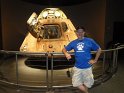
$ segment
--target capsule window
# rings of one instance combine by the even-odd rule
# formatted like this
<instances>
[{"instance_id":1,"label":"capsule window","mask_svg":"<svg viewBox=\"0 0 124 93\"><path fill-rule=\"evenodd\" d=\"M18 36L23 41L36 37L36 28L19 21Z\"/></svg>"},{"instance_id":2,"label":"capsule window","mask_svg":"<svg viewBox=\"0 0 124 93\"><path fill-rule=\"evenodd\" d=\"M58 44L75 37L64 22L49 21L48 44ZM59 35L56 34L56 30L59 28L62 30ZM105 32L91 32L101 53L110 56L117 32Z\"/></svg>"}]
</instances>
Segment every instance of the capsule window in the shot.
<instances>
[{"instance_id":1,"label":"capsule window","mask_svg":"<svg viewBox=\"0 0 124 93\"><path fill-rule=\"evenodd\" d=\"M62 28L64 32L66 32L68 28L66 23L65 22L61 22Z\"/></svg>"},{"instance_id":2,"label":"capsule window","mask_svg":"<svg viewBox=\"0 0 124 93\"><path fill-rule=\"evenodd\" d=\"M43 39L57 39L61 37L61 33L59 25L44 25Z\"/></svg>"}]
</instances>

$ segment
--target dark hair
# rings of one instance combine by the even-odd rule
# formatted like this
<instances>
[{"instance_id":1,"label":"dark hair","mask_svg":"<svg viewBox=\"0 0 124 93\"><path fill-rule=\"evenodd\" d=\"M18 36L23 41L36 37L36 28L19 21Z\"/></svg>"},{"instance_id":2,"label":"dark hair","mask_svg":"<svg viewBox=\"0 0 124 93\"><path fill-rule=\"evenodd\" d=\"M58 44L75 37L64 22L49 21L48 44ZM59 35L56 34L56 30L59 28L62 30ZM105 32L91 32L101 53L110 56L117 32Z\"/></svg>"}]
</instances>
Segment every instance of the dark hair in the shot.
<instances>
[{"instance_id":1,"label":"dark hair","mask_svg":"<svg viewBox=\"0 0 124 93\"><path fill-rule=\"evenodd\" d=\"M86 29L82 26L78 26L76 29L76 30L81 29L83 29L85 32Z\"/></svg>"}]
</instances>

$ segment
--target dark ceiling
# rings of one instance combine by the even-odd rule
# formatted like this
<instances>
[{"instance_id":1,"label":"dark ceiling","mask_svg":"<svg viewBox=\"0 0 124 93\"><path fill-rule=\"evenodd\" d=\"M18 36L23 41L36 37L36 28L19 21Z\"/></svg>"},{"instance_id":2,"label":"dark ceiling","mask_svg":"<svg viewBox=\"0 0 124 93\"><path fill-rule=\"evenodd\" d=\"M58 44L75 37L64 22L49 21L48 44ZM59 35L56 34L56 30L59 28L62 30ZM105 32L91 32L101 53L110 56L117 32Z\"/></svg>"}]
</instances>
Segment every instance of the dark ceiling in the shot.
<instances>
[{"instance_id":1,"label":"dark ceiling","mask_svg":"<svg viewBox=\"0 0 124 93\"><path fill-rule=\"evenodd\" d=\"M68 6L80 4L85 3L90 1L92 0L21 0L27 2L41 5L54 6Z\"/></svg>"}]
</instances>

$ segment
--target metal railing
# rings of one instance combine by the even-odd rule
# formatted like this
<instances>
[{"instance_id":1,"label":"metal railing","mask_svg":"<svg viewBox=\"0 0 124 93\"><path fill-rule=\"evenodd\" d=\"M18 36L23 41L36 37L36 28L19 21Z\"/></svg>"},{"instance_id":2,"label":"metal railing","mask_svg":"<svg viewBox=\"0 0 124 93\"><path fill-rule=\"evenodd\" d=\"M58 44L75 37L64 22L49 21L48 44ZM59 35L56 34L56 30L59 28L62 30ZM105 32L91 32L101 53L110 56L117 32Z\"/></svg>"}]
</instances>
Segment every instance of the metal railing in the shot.
<instances>
[{"instance_id":1,"label":"metal railing","mask_svg":"<svg viewBox=\"0 0 124 93\"><path fill-rule=\"evenodd\" d=\"M72 68L74 64L72 64L71 68L69 65L65 65L63 70L62 68L56 70L54 66L55 58L63 57L64 59L64 54L62 53L57 53L53 52L49 53L38 53L13 51L9 51L1 50L0 53L0 84L6 85L11 87L12 86L16 87L18 89L26 89L28 90L45 88L47 91L52 89L55 88L70 87L73 85L69 82L71 82L71 77L66 77L65 72L64 74L62 73L68 70L66 69L72 69ZM96 74L95 82L94 86L102 83L110 78L117 70L118 64L117 65L118 57L118 50L123 49L124 47L122 46L121 46L114 49L104 50L102 50L102 53L99 59L98 65L99 64L100 64L100 68L99 69L101 72L98 73L100 74L96 73L94 69L94 74ZM27 59L30 58L31 57L35 57L40 59L40 58L42 59L38 61L41 61L43 64L42 60L44 60L41 58L44 58L46 63L45 69L40 68L41 72L39 70L40 74L42 71L46 74L41 75L38 73L35 78L35 76L32 76L33 80L39 78L45 77L43 78L46 78L42 80L42 82L40 82L40 78L37 85L37 82L35 82L27 83L28 79L27 80L22 82L21 79L24 78L25 75L23 76L24 73L22 74L20 74L20 63L20 58L26 58L26 60L22 60L24 61L22 62L26 62ZM55 74L59 74L61 71L61 77L62 75L66 78L65 79L63 78L63 81L58 79L61 78ZM95 51L92 51L92 55L96 54L95 53ZM98 67L93 66L95 70ZM40 84L42 85L38 84L44 82L44 85ZM71 53L69 54L73 55L75 54ZM11 75L10 73L16 73ZM59 77L55 79L55 76ZM64 81L64 84L60 84L61 82L63 83ZM11 64L15 64L14 65L11 66ZM67 82L65 81L64 80L67 80ZM58 60L61 61L61 60L62 59ZM26 64L22 65L25 66L25 65ZM13 68L12 67L12 66L15 67ZM11 71L12 68L13 70ZM14 59L14 63L13 61ZM40 65L42 65L41 63ZM9 70L10 72L8 72ZM23 71L25 72L27 71ZM30 73L32 73L31 71ZM34 73L35 75L35 72Z\"/></svg>"}]
</instances>

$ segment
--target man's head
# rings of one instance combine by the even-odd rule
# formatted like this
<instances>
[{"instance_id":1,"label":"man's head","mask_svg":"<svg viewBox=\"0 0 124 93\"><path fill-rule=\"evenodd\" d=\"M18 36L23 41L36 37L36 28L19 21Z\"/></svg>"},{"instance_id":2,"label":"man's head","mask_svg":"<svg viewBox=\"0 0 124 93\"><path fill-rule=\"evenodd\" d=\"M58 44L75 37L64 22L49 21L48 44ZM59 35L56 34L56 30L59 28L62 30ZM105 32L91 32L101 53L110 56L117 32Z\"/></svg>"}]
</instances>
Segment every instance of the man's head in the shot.
<instances>
[{"instance_id":1,"label":"man's head","mask_svg":"<svg viewBox=\"0 0 124 93\"><path fill-rule=\"evenodd\" d=\"M85 28L83 27L77 27L76 32L78 39L83 39L85 32Z\"/></svg>"}]
</instances>

